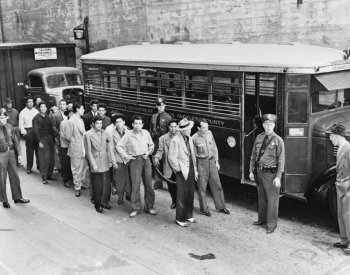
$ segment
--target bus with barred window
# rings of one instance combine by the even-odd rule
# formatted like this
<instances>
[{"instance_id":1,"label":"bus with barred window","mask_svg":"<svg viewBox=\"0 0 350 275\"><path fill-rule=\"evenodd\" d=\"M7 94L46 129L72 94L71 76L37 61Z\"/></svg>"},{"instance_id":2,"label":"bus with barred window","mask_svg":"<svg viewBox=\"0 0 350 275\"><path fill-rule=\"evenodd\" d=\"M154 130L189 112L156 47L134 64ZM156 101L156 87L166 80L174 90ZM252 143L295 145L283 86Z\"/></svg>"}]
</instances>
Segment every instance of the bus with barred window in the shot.
<instances>
[{"instance_id":1,"label":"bus with barred window","mask_svg":"<svg viewBox=\"0 0 350 275\"><path fill-rule=\"evenodd\" d=\"M325 134L325 130L333 123L341 123L350 131L350 63L348 50L343 51L324 47L295 44L282 45L274 44L194 44L185 43L181 44L147 44L123 46L83 55L81 59L84 81L85 103L95 98L105 103L109 111L117 111L125 114L129 120L133 114L142 114L145 118L147 127L155 107L155 100L159 97L165 98L167 112L174 118L179 119L186 117L191 120L206 118L217 142L222 175L237 179L244 184L256 184L248 179L250 155L255 138L263 129L259 118L265 113L272 113L278 116L275 131L285 140L286 156L285 170L282 181L281 195L305 201L312 198L318 191L328 188L329 205L332 213L336 214L335 173L335 149Z\"/></svg>"}]
</instances>

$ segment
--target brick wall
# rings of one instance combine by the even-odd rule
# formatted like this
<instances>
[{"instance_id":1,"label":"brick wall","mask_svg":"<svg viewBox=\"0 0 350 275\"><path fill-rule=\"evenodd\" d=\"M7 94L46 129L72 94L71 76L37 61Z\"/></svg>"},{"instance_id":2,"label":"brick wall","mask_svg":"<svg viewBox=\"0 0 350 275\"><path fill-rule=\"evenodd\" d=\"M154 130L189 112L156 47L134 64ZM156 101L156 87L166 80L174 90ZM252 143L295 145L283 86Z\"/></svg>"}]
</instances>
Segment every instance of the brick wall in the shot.
<instances>
[{"instance_id":1,"label":"brick wall","mask_svg":"<svg viewBox=\"0 0 350 275\"><path fill-rule=\"evenodd\" d=\"M136 43L140 41L146 41L171 43L179 40L190 41L194 43L223 43L237 40L242 42L263 43L299 42L308 44L329 46L341 49L350 46L350 20L348 20L349 0L303 0L301 4L297 5L297 0L107 0L1 0L1 19L4 32L0 37L4 37L6 41L37 41L74 42L71 30L82 22L85 16L89 16L90 49L94 51L121 45ZM77 56L83 52L84 42L76 41L78 48Z\"/></svg>"}]
</instances>

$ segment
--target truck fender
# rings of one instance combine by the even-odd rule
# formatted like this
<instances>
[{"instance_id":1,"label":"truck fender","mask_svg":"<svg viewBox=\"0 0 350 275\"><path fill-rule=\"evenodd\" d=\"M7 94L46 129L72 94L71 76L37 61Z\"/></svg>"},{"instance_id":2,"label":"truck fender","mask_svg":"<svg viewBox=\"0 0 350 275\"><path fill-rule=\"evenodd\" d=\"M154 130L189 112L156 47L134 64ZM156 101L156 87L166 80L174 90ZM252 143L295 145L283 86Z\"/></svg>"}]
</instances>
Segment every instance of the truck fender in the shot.
<instances>
[{"instance_id":1,"label":"truck fender","mask_svg":"<svg viewBox=\"0 0 350 275\"><path fill-rule=\"evenodd\" d=\"M335 183L336 173L336 164L331 164L333 165L329 166L319 173L312 181L310 187L305 194L305 196L308 200L312 200L312 199L319 191L322 186L326 184L330 185Z\"/></svg>"}]
</instances>

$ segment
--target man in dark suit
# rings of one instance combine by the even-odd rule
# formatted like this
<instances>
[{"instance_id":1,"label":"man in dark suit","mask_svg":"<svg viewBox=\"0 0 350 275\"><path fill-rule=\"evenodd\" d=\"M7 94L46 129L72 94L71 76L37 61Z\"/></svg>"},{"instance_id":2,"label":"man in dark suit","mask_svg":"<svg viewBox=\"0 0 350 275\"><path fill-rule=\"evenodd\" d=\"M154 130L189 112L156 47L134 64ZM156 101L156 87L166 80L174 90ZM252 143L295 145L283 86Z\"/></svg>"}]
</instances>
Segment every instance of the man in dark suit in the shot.
<instances>
[{"instance_id":1,"label":"man in dark suit","mask_svg":"<svg viewBox=\"0 0 350 275\"><path fill-rule=\"evenodd\" d=\"M86 132L87 131L91 129L91 122L93 117L97 115L98 115L98 107L99 101L95 99L90 101L90 111L83 116L83 119Z\"/></svg>"},{"instance_id":2,"label":"man in dark suit","mask_svg":"<svg viewBox=\"0 0 350 275\"><path fill-rule=\"evenodd\" d=\"M111 122L110 117L106 116L106 109L105 105L101 104L99 104L98 107L98 114L102 119L102 129L105 130L107 129L105 128L111 124Z\"/></svg>"},{"instance_id":3,"label":"man in dark suit","mask_svg":"<svg viewBox=\"0 0 350 275\"><path fill-rule=\"evenodd\" d=\"M52 114L50 118L51 118L52 129L53 129L55 141L55 151L58 152L58 158L56 158L57 154L55 154L55 164L58 169L61 169L62 165L60 139L60 125L63 120L67 120L67 118L64 114L64 113L67 108L67 101L63 98L60 102L59 110Z\"/></svg>"}]
</instances>

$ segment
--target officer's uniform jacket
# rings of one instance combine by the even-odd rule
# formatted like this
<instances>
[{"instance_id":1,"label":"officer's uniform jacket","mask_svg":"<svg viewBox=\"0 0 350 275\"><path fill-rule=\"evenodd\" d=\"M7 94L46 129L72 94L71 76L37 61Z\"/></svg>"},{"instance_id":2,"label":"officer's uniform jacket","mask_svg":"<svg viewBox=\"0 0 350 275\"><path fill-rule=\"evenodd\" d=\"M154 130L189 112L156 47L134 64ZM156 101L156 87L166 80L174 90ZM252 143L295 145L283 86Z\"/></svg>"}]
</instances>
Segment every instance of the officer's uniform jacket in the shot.
<instances>
[{"instance_id":1,"label":"officer's uniform jacket","mask_svg":"<svg viewBox=\"0 0 350 275\"><path fill-rule=\"evenodd\" d=\"M84 143L86 156L90 165L91 173L100 173L104 172L109 171L110 167L109 168L109 163L115 163L115 160L112 148L112 144L110 136L106 132L105 130L97 131L92 127L84 136ZM92 168L97 165L97 169Z\"/></svg>"},{"instance_id":2,"label":"officer's uniform jacket","mask_svg":"<svg viewBox=\"0 0 350 275\"><path fill-rule=\"evenodd\" d=\"M18 155L21 155L21 150L18 139L17 138L14 131L13 130L13 126L9 124L5 124L5 127L7 131L9 138L9 143L6 142L5 136L2 130L0 132L0 152L3 152L9 149L7 148L13 146L13 149L18 151ZM0 127L2 128L1 126Z\"/></svg>"},{"instance_id":3,"label":"officer's uniform jacket","mask_svg":"<svg viewBox=\"0 0 350 275\"><path fill-rule=\"evenodd\" d=\"M187 180L189 172L189 161L190 161L189 157L189 153L184 139L182 135L180 133L174 137L171 141L170 143L168 155L169 166L177 172L180 170L185 180ZM197 174L197 168L196 159L193 142L191 137L189 137L189 142L191 153L191 155L194 167L195 174Z\"/></svg>"},{"instance_id":4,"label":"officer's uniform jacket","mask_svg":"<svg viewBox=\"0 0 350 275\"><path fill-rule=\"evenodd\" d=\"M167 133L168 129L168 124L172 118L170 115L165 112L161 112L163 113L157 113L152 115L150 126L150 133L152 138L158 138L163 135ZM157 130L157 117L160 116L159 124L159 128Z\"/></svg>"},{"instance_id":5,"label":"officer's uniform jacket","mask_svg":"<svg viewBox=\"0 0 350 275\"><path fill-rule=\"evenodd\" d=\"M277 170L276 177L281 178L283 171L284 173L285 159L285 148L283 139L275 133L273 132L266 143L269 143L264 153L259 160L259 164L265 167L277 166ZM252 172L254 171L255 167L263 141L266 135L265 131L257 136L253 146L250 162L250 167L249 171ZM270 142L271 137L273 140Z\"/></svg>"},{"instance_id":6,"label":"officer's uniform jacket","mask_svg":"<svg viewBox=\"0 0 350 275\"><path fill-rule=\"evenodd\" d=\"M71 157L72 158L81 158L85 156L84 148L83 143L83 136L85 133L85 129L83 120L79 117L76 115L74 113L68 121L66 136L69 143L67 155Z\"/></svg>"},{"instance_id":7,"label":"officer's uniform jacket","mask_svg":"<svg viewBox=\"0 0 350 275\"><path fill-rule=\"evenodd\" d=\"M170 142L178 133L177 133L173 136L170 135L170 133L166 133L168 134L162 135L159 139L159 146L155 155L155 159L156 158L159 160L163 160L163 174L165 178L170 178L172 174L172 170L169 164L168 158Z\"/></svg>"}]
</instances>

